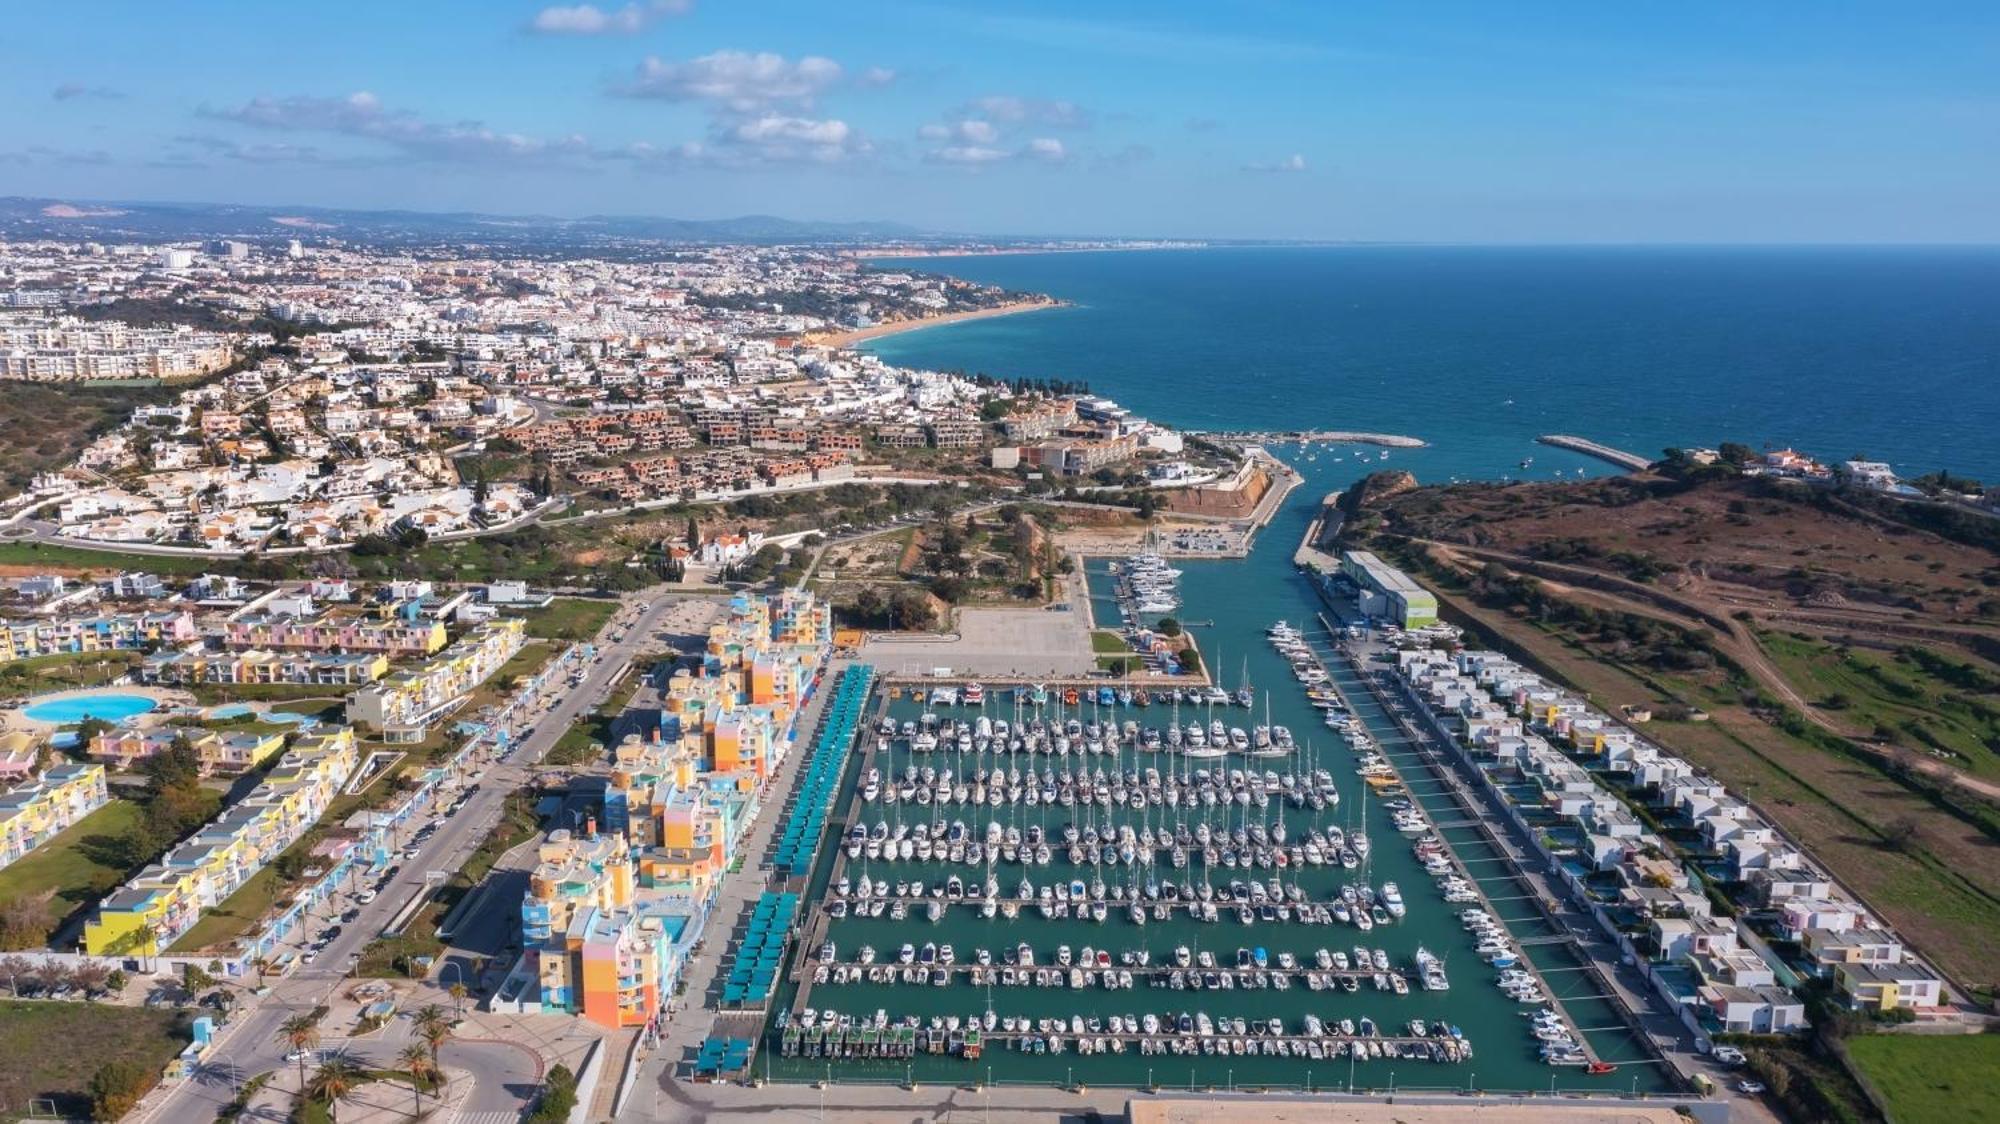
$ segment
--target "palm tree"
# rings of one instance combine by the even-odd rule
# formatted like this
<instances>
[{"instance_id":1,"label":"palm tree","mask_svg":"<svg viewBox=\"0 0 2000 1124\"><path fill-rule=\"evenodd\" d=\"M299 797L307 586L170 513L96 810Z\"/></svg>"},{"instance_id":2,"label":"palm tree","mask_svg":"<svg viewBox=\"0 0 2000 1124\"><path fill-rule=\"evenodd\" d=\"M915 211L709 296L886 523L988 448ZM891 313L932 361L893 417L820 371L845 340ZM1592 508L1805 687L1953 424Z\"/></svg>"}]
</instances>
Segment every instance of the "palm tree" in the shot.
<instances>
[{"instance_id":1,"label":"palm tree","mask_svg":"<svg viewBox=\"0 0 2000 1124\"><path fill-rule=\"evenodd\" d=\"M455 981L448 990L457 1003L458 1012L462 1014L465 1000L470 992L467 986L461 981Z\"/></svg>"},{"instance_id":2,"label":"palm tree","mask_svg":"<svg viewBox=\"0 0 2000 1124\"><path fill-rule=\"evenodd\" d=\"M451 1033L450 1021L443 1008L435 1004L429 1004L413 1013L412 1020L417 1033L428 1045L433 1063L437 1063L441 1046Z\"/></svg>"},{"instance_id":3,"label":"palm tree","mask_svg":"<svg viewBox=\"0 0 2000 1124\"><path fill-rule=\"evenodd\" d=\"M301 1090L306 1086L305 1067L306 1053L318 1046L320 1039L317 1020L309 1014L301 1014L288 1019L279 1027L278 1035L297 1055Z\"/></svg>"},{"instance_id":4,"label":"palm tree","mask_svg":"<svg viewBox=\"0 0 2000 1124\"><path fill-rule=\"evenodd\" d=\"M324 1060L314 1074L305 1092L311 1097L326 1102L330 1119L337 1118L337 1105L353 1093L366 1078L365 1071L348 1056L337 1054Z\"/></svg>"},{"instance_id":5,"label":"palm tree","mask_svg":"<svg viewBox=\"0 0 2000 1124\"><path fill-rule=\"evenodd\" d=\"M412 1121L421 1117L421 1093L425 1082L434 1081L440 1072L423 1045L412 1043L399 1052L398 1058L409 1078L413 1094Z\"/></svg>"}]
</instances>

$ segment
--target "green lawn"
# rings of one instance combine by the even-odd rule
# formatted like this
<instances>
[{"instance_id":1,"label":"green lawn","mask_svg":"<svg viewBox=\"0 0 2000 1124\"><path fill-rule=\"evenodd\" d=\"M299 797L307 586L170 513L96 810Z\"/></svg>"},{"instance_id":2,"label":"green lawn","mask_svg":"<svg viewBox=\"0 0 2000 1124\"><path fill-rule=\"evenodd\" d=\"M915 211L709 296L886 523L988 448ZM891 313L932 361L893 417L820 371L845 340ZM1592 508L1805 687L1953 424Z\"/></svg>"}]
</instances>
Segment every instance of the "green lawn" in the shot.
<instances>
[{"instance_id":1,"label":"green lawn","mask_svg":"<svg viewBox=\"0 0 2000 1124\"><path fill-rule=\"evenodd\" d=\"M618 608L618 601L612 600L560 597L545 608L533 610L522 615L529 635L554 640L579 641L593 637Z\"/></svg>"},{"instance_id":2,"label":"green lawn","mask_svg":"<svg viewBox=\"0 0 2000 1124\"><path fill-rule=\"evenodd\" d=\"M1113 655L1131 652L1130 644L1117 632L1106 630L1098 630L1091 633L1092 652L1101 655Z\"/></svg>"},{"instance_id":3,"label":"green lawn","mask_svg":"<svg viewBox=\"0 0 2000 1124\"><path fill-rule=\"evenodd\" d=\"M143 811L138 804L116 798L14 863L0 869L0 900L52 893L45 909L51 931L66 917L121 883L129 871L114 861L118 856L120 838L143 818Z\"/></svg>"},{"instance_id":4,"label":"green lawn","mask_svg":"<svg viewBox=\"0 0 2000 1124\"><path fill-rule=\"evenodd\" d=\"M151 1072L157 1072L190 1041L190 1013L178 1010L66 1002L0 1002L0 1054L7 1062L0 1070L0 1119L22 1119L25 1097L55 1099L57 1110L71 1119L89 1119L87 1086L92 1073L109 1058L126 1059Z\"/></svg>"},{"instance_id":5,"label":"green lawn","mask_svg":"<svg viewBox=\"0 0 2000 1124\"><path fill-rule=\"evenodd\" d=\"M313 684L201 684L187 688L200 703L208 705L238 701L292 702L299 701L321 701L331 704L342 704L347 696L340 688ZM297 707L281 707L277 709L302 710Z\"/></svg>"},{"instance_id":6,"label":"green lawn","mask_svg":"<svg viewBox=\"0 0 2000 1124\"><path fill-rule=\"evenodd\" d=\"M543 763L552 766L572 766L600 763L608 732L608 723L592 715L579 720L559 738L544 757Z\"/></svg>"},{"instance_id":7,"label":"green lawn","mask_svg":"<svg viewBox=\"0 0 2000 1124\"><path fill-rule=\"evenodd\" d=\"M1853 1062L1886 1101L1893 1124L1976 1119L2000 1105L2000 1036L1990 1034L1949 1036L1882 1034L1855 1036L1845 1043Z\"/></svg>"},{"instance_id":8,"label":"green lawn","mask_svg":"<svg viewBox=\"0 0 2000 1124\"><path fill-rule=\"evenodd\" d=\"M0 666L0 695L27 696L86 687L102 686L123 675L140 659L140 653L128 651L110 651L85 653L65 653L9 662Z\"/></svg>"},{"instance_id":9,"label":"green lawn","mask_svg":"<svg viewBox=\"0 0 2000 1124\"><path fill-rule=\"evenodd\" d=\"M220 905L204 911L194 926L167 950L171 954L193 952L229 941L246 932L259 920L265 916L287 888L287 884L273 866L268 865L255 873Z\"/></svg>"},{"instance_id":10,"label":"green lawn","mask_svg":"<svg viewBox=\"0 0 2000 1124\"><path fill-rule=\"evenodd\" d=\"M220 557L212 558L190 555L157 555L94 550L33 542L0 542L0 564L73 570L84 569L105 573L139 570L192 576L213 571L226 571L231 559Z\"/></svg>"}]
</instances>

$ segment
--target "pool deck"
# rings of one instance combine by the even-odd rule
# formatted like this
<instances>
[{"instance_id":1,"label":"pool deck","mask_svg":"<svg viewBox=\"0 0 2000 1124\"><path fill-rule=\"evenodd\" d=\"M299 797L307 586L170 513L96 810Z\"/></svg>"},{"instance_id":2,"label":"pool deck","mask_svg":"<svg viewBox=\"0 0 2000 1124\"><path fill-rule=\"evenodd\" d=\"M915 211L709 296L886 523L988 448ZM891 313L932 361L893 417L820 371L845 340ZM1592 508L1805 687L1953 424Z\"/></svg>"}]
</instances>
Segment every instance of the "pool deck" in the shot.
<instances>
[{"instance_id":1,"label":"pool deck","mask_svg":"<svg viewBox=\"0 0 2000 1124\"><path fill-rule=\"evenodd\" d=\"M52 702L106 696L140 696L152 699L157 704L154 709L132 716L127 720L158 721L175 707L195 705L193 696L184 691L146 686L116 686L96 688L85 688L39 695L20 706L0 710L0 730L19 730L37 734L51 733L69 723L45 721L28 716L27 708Z\"/></svg>"}]
</instances>

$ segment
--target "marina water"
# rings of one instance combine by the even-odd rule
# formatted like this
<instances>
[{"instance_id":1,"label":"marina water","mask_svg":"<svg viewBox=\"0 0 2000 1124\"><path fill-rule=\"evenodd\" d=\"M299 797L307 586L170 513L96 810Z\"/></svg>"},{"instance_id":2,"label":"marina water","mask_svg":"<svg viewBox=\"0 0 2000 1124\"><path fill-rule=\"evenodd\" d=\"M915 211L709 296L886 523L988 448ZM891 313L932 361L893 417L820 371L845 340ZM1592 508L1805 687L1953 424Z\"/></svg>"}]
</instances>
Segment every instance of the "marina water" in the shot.
<instances>
[{"instance_id":1,"label":"marina water","mask_svg":"<svg viewBox=\"0 0 2000 1124\"><path fill-rule=\"evenodd\" d=\"M1036 255L911 261L910 265L1065 298L1072 307L889 336L867 345L894 362L1018 378L1080 379L1139 413L1189 429L1363 429L1423 437L1423 450L1291 445L1275 450L1306 476L1246 559L1178 562L1187 619L1222 685L1255 687L1257 707L1218 714L1230 725L1286 724L1342 794L1315 822L1366 831L1374 845L1366 872L1308 866L1296 879L1319 902L1348 881L1400 884L1408 915L1364 934L1351 926L1193 921L1185 912L1138 927L1114 904L1107 920L1045 919L1030 905L1013 920L953 904L938 922L848 916L826 929L845 963L867 944L888 964L902 944L953 944L959 965L1027 943L1047 966L1058 948L1147 949L1157 969L1183 944L1233 965L1239 947L1291 952L1308 968L1317 949L1383 948L1412 981L1407 996L1374 990L1175 990L1151 987L1142 968L1128 990L922 984L815 984L808 1003L862 1020L874 1015L1091 1019L1185 1012L1283 1020L1294 1035L1308 1012L1328 1023L1368 1016L1389 1036L1415 1018L1457 1027L1477 1052L1469 1062L1101 1054L1023 1053L992 1033L978 1062L924 1054L908 1060L764 1059L774 1079L1066 1082L1130 1086L1659 1091L1669 1084L1565 943L1520 946L1597 1056L1620 1065L1610 1075L1541 1065L1524 1009L1499 991L1464 930L1378 799L1366 799L1351 750L1326 727L1264 632L1281 618L1320 636L1318 596L1290 560L1320 498L1379 468L1406 468L1425 480L1574 477L1610 471L1596 460L1532 443L1538 433L1571 432L1649 455L1666 446L1735 440L1787 443L1833 458L1864 452L1906 471L2000 476L2000 448L1985 430L2000 401L2000 253L1982 250L1533 250L1355 247ZM963 821L974 839L992 818L1009 827L1041 822L1057 845L1053 864L994 866L1003 897L1021 881L1126 880L1123 867L1072 866L1062 857L1061 826L1093 817L1082 807L872 806L864 820ZM1443 835L1520 942L1556 935L1523 885L1472 828L1443 826ZM977 893L984 865L850 863L850 876L935 884L956 873ZM1329 657L1335 680L1378 742L1394 739L1393 727L1350 670ZM1422 991L1410 967L1419 945L1446 961L1450 990ZM1438 824L1463 817L1404 763L1411 793ZM1089 568L1099 626L1118 623L1103 562ZM1163 726L1172 712L1158 705L1076 715ZM1174 810L1114 810L1096 822L1174 824ZM1173 772L1177 757L1125 749L1124 766ZM1304 761L1228 758L1222 766L1303 770ZM1201 881L1198 857L1185 872L1159 863L1152 878ZM1220 869L1212 882L1269 878L1271 871ZM1012 701L993 691L984 713L1013 719ZM1285 821L1295 840L1315 817L1288 807ZM917 717L925 704L905 698L890 705L898 721ZM877 766L899 771L909 752L897 747ZM978 712L960 705L938 713L963 720ZM1062 764L1035 754L1036 771Z\"/></svg>"}]
</instances>

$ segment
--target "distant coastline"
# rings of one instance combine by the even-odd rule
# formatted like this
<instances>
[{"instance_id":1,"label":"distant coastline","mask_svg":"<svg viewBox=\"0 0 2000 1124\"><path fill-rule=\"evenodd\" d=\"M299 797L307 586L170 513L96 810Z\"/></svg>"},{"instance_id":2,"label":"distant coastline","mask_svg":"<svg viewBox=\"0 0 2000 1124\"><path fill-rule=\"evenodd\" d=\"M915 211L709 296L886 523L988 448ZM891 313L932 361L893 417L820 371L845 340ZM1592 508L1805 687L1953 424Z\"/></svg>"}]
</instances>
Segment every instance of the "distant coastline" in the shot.
<instances>
[{"instance_id":1,"label":"distant coastline","mask_svg":"<svg viewBox=\"0 0 2000 1124\"><path fill-rule=\"evenodd\" d=\"M1208 249L1214 246L1207 242L1163 243L1058 244L1054 245L872 248L851 254L858 259L970 258L1027 255Z\"/></svg>"},{"instance_id":2,"label":"distant coastline","mask_svg":"<svg viewBox=\"0 0 2000 1124\"><path fill-rule=\"evenodd\" d=\"M1065 307L1068 302L1049 299L1037 299L1012 302L988 308L925 317L897 320L843 332L814 334L808 337L810 343L838 347L850 347L860 342L943 325L1061 307Z\"/></svg>"}]
</instances>

